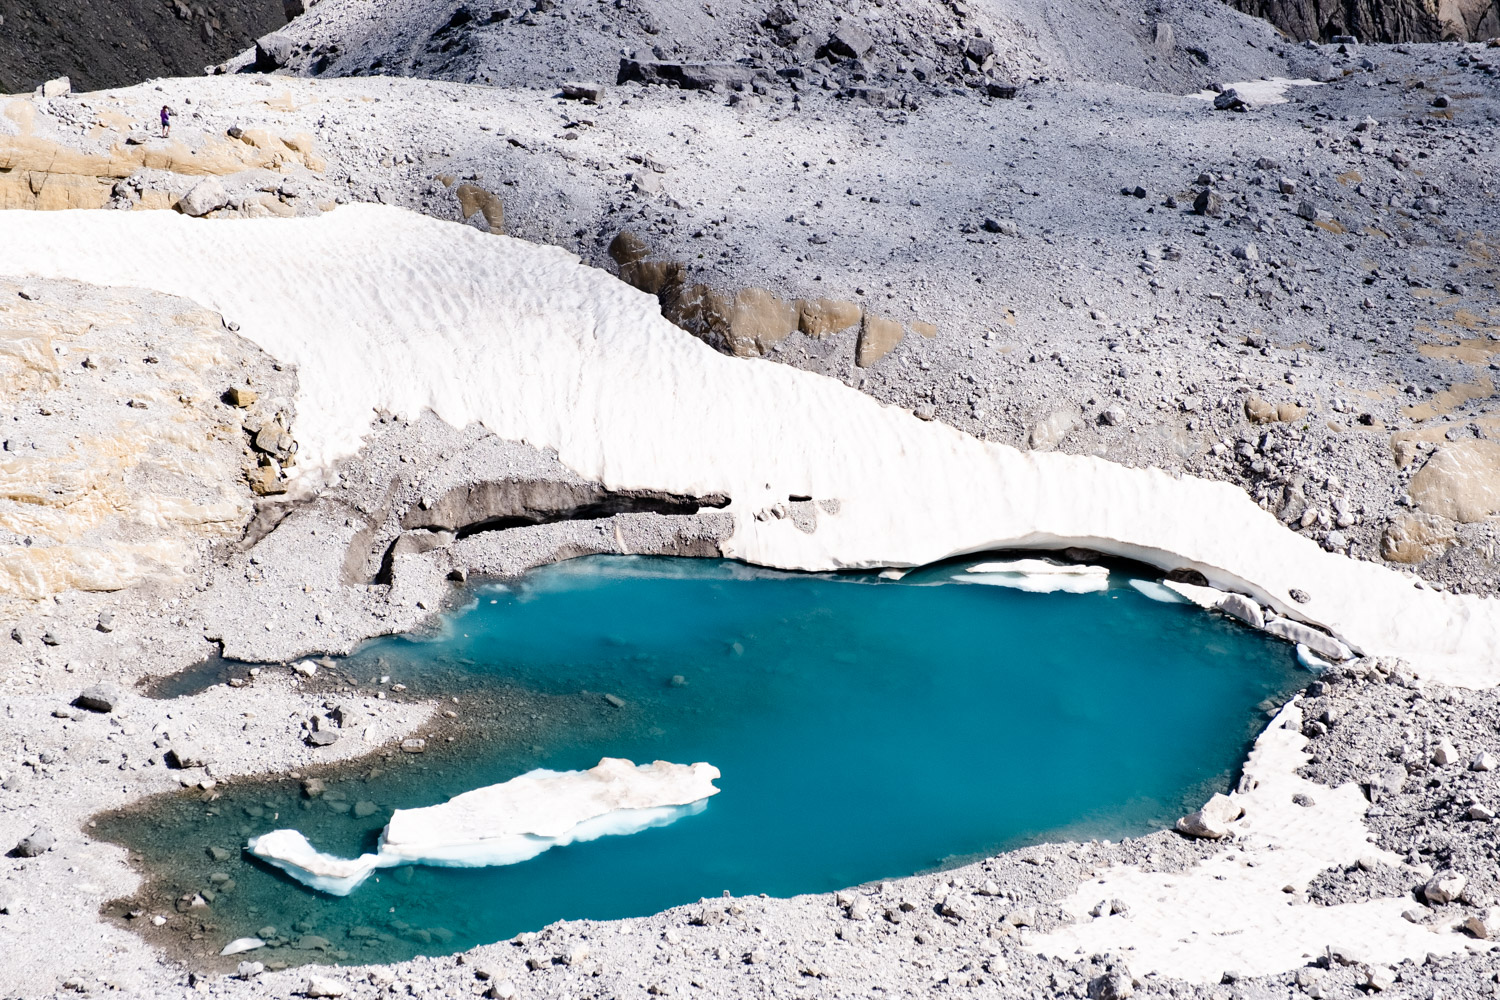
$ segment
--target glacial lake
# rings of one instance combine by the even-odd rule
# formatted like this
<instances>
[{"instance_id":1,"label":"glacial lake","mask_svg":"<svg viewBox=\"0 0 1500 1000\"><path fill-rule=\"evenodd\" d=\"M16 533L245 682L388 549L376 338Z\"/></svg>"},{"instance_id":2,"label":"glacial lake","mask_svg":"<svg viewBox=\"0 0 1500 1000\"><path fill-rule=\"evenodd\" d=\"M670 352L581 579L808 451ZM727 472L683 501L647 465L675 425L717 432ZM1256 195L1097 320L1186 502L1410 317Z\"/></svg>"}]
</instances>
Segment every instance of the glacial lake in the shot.
<instances>
[{"instance_id":1,"label":"glacial lake","mask_svg":"<svg viewBox=\"0 0 1500 1000\"><path fill-rule=\"evenodd\" d=\"M710 560L592 557L546 567L512 583L471 586L468 605L429 633L374 640L336 666L358 693L328 695L329 703L374 704L375 690L405 683L408 696L443 696L457 715L422 755L395 754L306 771L324 778L329 791L310 799L290 775L226 782L210 802L198 791L167 795L98 819L93 835L127 845L149 881L140 897L106 906L159 944L209 963L226 941L274 927L277 946L238 956L272 963L381 961L456 951L565 919L634 917L722 893L791 896L946 867L1044 839L1135 836L1163 827L1231 783L1272 699L1278 702L1308 682L1290 646L1191 605L1152 601L1117 567L1104 590L1088 593L1032 593L968 582L964 562L929 567L892 582L869 574L785 574ZM538 768L590 768L603 756L713 763L723 774L705 810L662 828L561 847L510 867L386 869L343 899L318 894L242 853L247 837L284 827L298 828L318 849L348 857L371 850L392 809L425 805ZM172 900L207 888L211 906L175 915ZM172 916L166 928L150 928L147 914Z\"/></svg>"}]
</instances>

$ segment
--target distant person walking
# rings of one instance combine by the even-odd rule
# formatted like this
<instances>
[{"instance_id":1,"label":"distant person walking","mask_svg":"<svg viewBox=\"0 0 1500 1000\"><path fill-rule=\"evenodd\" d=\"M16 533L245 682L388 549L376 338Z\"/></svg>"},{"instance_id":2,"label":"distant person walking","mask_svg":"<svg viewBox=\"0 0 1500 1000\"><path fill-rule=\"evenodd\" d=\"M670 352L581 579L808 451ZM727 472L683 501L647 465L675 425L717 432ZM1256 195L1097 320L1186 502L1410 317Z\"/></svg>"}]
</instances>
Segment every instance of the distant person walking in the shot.
<instances>
[{"instance_id":1,"label":"distant person walking","mask_svg":"<svg viewBox=\"0 0 1500 1000\"><path fill-rule=\"evenodd\" d=\"M161 135L164 139L170 136L170 122L173 112L168 106L163 105L160 111Z\"/></svg>"}]
</instances>

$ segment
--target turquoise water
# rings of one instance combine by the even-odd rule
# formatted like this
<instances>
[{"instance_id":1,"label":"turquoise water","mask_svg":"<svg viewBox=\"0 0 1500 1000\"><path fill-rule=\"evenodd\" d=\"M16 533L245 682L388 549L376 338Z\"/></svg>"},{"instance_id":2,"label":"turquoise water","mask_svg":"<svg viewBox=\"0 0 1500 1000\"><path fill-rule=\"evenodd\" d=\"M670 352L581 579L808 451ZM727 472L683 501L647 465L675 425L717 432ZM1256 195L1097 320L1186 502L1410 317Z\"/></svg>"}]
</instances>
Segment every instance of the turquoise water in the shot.
<instances>
[{"instance_id":1,"label":"turquoise water","mask_svg":"<svg viewBox=\"0 0 1500 1000\"><path fill-rule=\"evenodd\" d=\"M214 900L214 947L271 923L289 938L296 922L354 961L451 951L564 919L636 916L719 893L792 895L910 874L1051 836L1128 836L1159 828L1228 783L1264 718L1256 705L1304 685L1290 646L1188 605L1152 602L1114 573L1110 590L1089 594L1041 594L950 582L955 566L934 567L893 583L868 576L788 575L712 561L598 557L551 566L509 586L480 586L440 633L375 640L341 664L356 679L389 678L423 694L458 692L463 735L447 754L331 772L334 796L299 802L294 781L232 782L212 805L178 795L101 823L101 833L137 849L164 892L187 891L217 870L232 875L235 888ZM243 845L245 835L295 825L321 850L347 854L371 849L392 808L423 805L539 767L587 768L605 755L715 764L723 775L705 811L668 827L556 849L522 865L485 869L412 868L384 872L341 900L321 896L252 861L208 861L204 844ZM374 815L355 817L354 800L375 801ZM284 948L284 960L327 959Z\"/></svg>"}]
</instances>

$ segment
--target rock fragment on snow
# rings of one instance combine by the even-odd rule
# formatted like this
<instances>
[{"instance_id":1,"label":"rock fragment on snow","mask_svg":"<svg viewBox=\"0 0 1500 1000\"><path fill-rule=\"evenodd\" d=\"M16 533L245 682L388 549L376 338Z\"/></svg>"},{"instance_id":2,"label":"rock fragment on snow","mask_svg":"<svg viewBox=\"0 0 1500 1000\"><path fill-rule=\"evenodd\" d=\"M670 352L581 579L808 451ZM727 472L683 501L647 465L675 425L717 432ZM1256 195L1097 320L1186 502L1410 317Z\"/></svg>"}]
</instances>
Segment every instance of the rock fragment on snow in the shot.
<instances>
[{"instance_id":1,"label":"rock fragment on snow","mask_svg":"<svg viewBox=\"0 0 1500 1000\"><path fill-rule=\"evenodd\" d=\"M1492 940L1500 938L1500 907L1491 906L1478 913L1470 915L1463 926L1475 937L1484 940Z\"/></svg>"}]
</instances>

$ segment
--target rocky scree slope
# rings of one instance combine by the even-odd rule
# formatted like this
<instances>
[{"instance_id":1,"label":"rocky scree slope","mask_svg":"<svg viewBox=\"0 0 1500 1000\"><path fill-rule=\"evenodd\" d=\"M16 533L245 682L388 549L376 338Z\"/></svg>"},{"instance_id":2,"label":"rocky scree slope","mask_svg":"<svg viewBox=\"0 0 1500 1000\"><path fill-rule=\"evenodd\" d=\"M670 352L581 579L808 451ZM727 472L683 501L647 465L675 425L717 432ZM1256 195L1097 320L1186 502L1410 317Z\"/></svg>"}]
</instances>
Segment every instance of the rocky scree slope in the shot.
<instances>
[{"instance_id":1,"label":"rocky scree slope","mask_svg":"<svg viewBox=\"0 0 1500 1000\"><path fill-rule=\"evenodd\" d=\"M492 2L327 0L226 65L226 69L285 69L307 75L392 75L511 87L557 87L568 81L611 83L628 79L668 82L687 88L791 95L809 88L848 91L873 104L909 106L955 87L982 91L1044 79L1107 81L1174 92L1197 90L1215 73L1234 80L1287 71L1273 53L1281 38L1268 26L1209 0L1132 0L1121 10L1094 3L1057 4L1046 0L990 0L980 3L903 0L887 4L737 0L699 7L654 0L608 5L577 0L548 0L511 4Z\"/></svg>"},{"instance_id":2,"label":"rocky scree slope","mask_svg":"<svg viewBox=\"0 0 1500 1000\"><path fill-rule=\"evenodd\" d=\"M991 440L1091 454L1238 482L1287 524L1337 551L1414 566L1428 581L1489 592L1500 582L1494 523L1495 427L1496 244L1486 230L1495 206L1496 50L1475 46L1297 49L1321 61L1332 83L1289 90L1290 101L1236 114L1203 101L1102 84L1030 84L1012 101L962 86L911 108L880 108L835 90L715 91L629 81L588 104L552 92L387 78L323 80L256 74L182 80L100 96L25 102L37 140L71 145L110 141L77 135L85 105L146 116L163 96L192 108L182 134L206 149L236 134L306 135L332 160L309 174L320 207L340 199L381 201L567 248L657 296L666 315L726 351L768 357L838 378L884 400ZM281 212L306 201L279 182Z\"/></svg>"},{"instance_id":3,"label":"rocky scree slope","mask_svg":"<svg viewBox=\"0 0 1500 1000\"><path fill-rule=\"evenodd\" d=\"M114 0L102 4L83 0L0 0L0 93L27 91L54 77L68 76L76 88L87 90L130 85L152 77L195 75L303 12L305 0Z\"/></svg>"}]
</instances>

